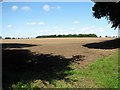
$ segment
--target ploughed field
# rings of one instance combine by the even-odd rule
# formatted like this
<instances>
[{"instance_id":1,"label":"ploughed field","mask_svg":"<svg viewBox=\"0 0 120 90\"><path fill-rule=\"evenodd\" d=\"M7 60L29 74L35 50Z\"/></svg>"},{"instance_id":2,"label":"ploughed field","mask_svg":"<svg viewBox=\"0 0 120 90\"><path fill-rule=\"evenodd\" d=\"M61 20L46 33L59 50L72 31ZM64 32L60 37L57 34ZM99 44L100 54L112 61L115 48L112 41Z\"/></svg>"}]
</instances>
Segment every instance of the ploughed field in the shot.
<instances>
[{"instance_id":1,"label":"ploughed field","mask_svg":"<svg viewBox=\"0 0 120 90\"><path fill-rule=\"evenodd\" d=\"M97 44L95 43L100 44L101 44L101 42L112 40L112 38L42 38L38 39L18 39L6 40L2 40L3 45L3 49L5 45L5 49L16 50L20 49L22 50L26 50L26 49L31 51L32 52L38 53L41 54L46 54L59 55L63 56L67 58L72 58L70 57L82 55L84 56L84 60L80 66L86 65L93 60L95 60L97 58L110 55L111 54L113 54L111 53L117 49L115 48L113 48L105 46L106 44L104 46L104 42L103 45L99 45L97 46L93 44ZM91 47L83 46L87 44L91 44Z\"/></svg>"},{"instance_id":2,"label":"ploughed field","mask_svg":"<svg viewBox=\"0 0 120 90\"><path fill-rule=\"evenodd\" d=\"M113 66L117 67L117 61L115 56L115 61L111 58L110 58L103 60L99 60L98 64L93 65L92 69L88 67L89 65L93 63L99 58L103 58L111 55L115 52L120 45L116 42L120 39L106 38L41 38L39 39L8 39L2 40L1 45L2 43L2 60L3 80L2 84L4 89L13 88L43 88L49 88L60 87L64 88L69 87L67 88L78 87L108 87L117 87L116 81L117 73L117 68L116 68L115 75L112 75L116 78L109 79L109 75L104 78L101 82L102 75L105 76L104 73L113 71L112 66L111 68L112 64ZM101 77L98 76L98 70L102 70L101 73ZM98 67L100 62L102 66ZM90 70L85 69L87 66ZM95 68L95 71L91 70ZM111 79L113 83L111 85ZM108 63L104 65L103 64L105 63Z\"/></svg>"}]
</instances>

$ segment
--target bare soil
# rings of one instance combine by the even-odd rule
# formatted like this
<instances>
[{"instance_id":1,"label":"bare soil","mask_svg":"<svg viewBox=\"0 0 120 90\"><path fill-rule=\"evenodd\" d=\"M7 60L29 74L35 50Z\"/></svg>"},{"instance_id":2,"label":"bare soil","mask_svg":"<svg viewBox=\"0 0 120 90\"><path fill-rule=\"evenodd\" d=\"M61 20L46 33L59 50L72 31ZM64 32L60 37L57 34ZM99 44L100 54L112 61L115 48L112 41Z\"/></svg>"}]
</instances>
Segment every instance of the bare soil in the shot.
<instances>
[{"instance_id":1,"label":"bare soil","mask_svg":"<svg viewBox=\"0 0 120 90\"><path fill-rule=\"evenodd\" d=\"M6 40L2 40L2 43L5 44L33 44L33 46L17 48L18 47L14 48L15 47L9 48L9 47L5 49L20 49L24 50L24 49L26 50L27 49L31 51L32 52L38 53L41 54L48 54L57 55L61 55L67 58L70 58L77 55L81 55L85 56L83 61L80 61L79 65L78 66L79 68L87 66L88 64L92 62L97 58L98 58L110 55L115 51L117 50L117 48L109 49L90 48L83 46L90 43L99 43L104 41L113 40L113 38L42 38L38 39L16 39Z\"/></svg>"}]
</instances>

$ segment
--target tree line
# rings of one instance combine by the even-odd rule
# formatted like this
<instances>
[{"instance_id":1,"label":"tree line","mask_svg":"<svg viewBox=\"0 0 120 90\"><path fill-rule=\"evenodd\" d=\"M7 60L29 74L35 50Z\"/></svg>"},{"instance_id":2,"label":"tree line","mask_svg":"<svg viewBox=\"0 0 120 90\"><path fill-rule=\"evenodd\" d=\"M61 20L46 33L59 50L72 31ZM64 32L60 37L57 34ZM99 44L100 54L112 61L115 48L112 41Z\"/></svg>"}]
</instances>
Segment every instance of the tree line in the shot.
<instances>
[{"instance_id":1,"label":"tree line","mask_svg":"<svg viewBox=\"0 0 120 90\"><path fill-rule=\"evenodd\" d=\"M32 39L30 37L24 38L18 38L12 37L8 37L2 38L0 35L0 39Z\"/></svg>"},{"instance_id":2,"label":"tree line","mask_svg":"<svg viewBox=\"0 0 120 90\"><path fill-rule=\"evenodd\" d=\"M95 34L69 34L67 35L45 35L35 37L37 38L53 38L60 37L58 38L65 37L97 37L97 35Z\"/></svg>"}]
</instances>

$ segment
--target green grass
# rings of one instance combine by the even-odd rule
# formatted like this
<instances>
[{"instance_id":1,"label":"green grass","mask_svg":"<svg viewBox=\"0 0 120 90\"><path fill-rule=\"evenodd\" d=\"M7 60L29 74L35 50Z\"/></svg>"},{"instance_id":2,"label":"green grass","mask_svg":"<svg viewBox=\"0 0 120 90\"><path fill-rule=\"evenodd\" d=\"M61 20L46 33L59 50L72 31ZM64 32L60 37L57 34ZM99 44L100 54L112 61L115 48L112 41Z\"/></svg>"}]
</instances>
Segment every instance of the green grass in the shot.
<instances>
[{"instance_id":1,"label":"green grass","mask_svg":"<svg viewBox=\"0 0 120 90\"><path fill-rule=\"evenodd\" d=\"M111 56L97 59L97 60L85 68L81 69L79 69L73 66L77 65L79 65L74 63L69 66L72 68L73 68L73 70L69 70L64 72L64 74L68 74L68 76L67 76L62 80L55 80L51 82L47 81L44 81L44 82L41 80L29 81L25 83L23 82L25 81L21 81L17 83L12 85L13 88L38 88L36 87L41 88L41 87L46 88L52 88L50 87L55 88L118 88L118 53L116 53L112 55Z\"/></svg>"},{"instance_id":2,"label":"green grass","mask_svg":"<svg viewBox=\"0 0 120 90\"><path fill-rule=\"evenodd\" d=\"M96 84L100 87L111 88L117 88L118 86L118 54L116 54L110 57L103 58L98 60L94 63L89 66L89 68L87 68L87 73L89 73L89 77L94 78L92 79L96 80Z\"/></svg>"},{"instance_id":3,"label":"green grass","mask_svg":"<svg viewBox=\"0 0 120 90\"><path fill-rule=\"evenodd\" d=\"M80 69L77 69L73 70L74 75L81 75L78 77L88 78L93 81L90 83L94 83L95 86L103 88L118 88L118 53L116 53L113 55L108 57L97 59L94 63L90 64L87 68L79 70ZM86 85L85 87L87 87ZM82 86L82 83L81 84Z\"/></svg>"}]
</instances>

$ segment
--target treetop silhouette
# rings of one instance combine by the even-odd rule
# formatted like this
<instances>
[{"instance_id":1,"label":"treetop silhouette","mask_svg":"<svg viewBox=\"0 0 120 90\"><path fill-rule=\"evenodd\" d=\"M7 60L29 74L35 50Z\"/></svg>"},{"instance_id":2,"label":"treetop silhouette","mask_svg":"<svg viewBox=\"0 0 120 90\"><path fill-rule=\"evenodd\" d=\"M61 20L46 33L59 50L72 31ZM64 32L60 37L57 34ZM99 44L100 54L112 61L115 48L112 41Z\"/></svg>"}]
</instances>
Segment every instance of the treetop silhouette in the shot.
<instances>
[{"instance_id":1,"label":"treetop silhouette","mask_svg":"<svg viewBox=\"0 0 120 90\"><path fill-rule=\"evenodd\" d=\"M107 19L109 23L113 24L112 25L112 27L110 27L115 29L118 28L120 29L120 1L116 2L95 2L95 0L92 1L96 3L95 4L92 9L93 11L93 16L98 19L102 19L100 18L105 17L105 19Z\"/></svg>"}]
</instances>

